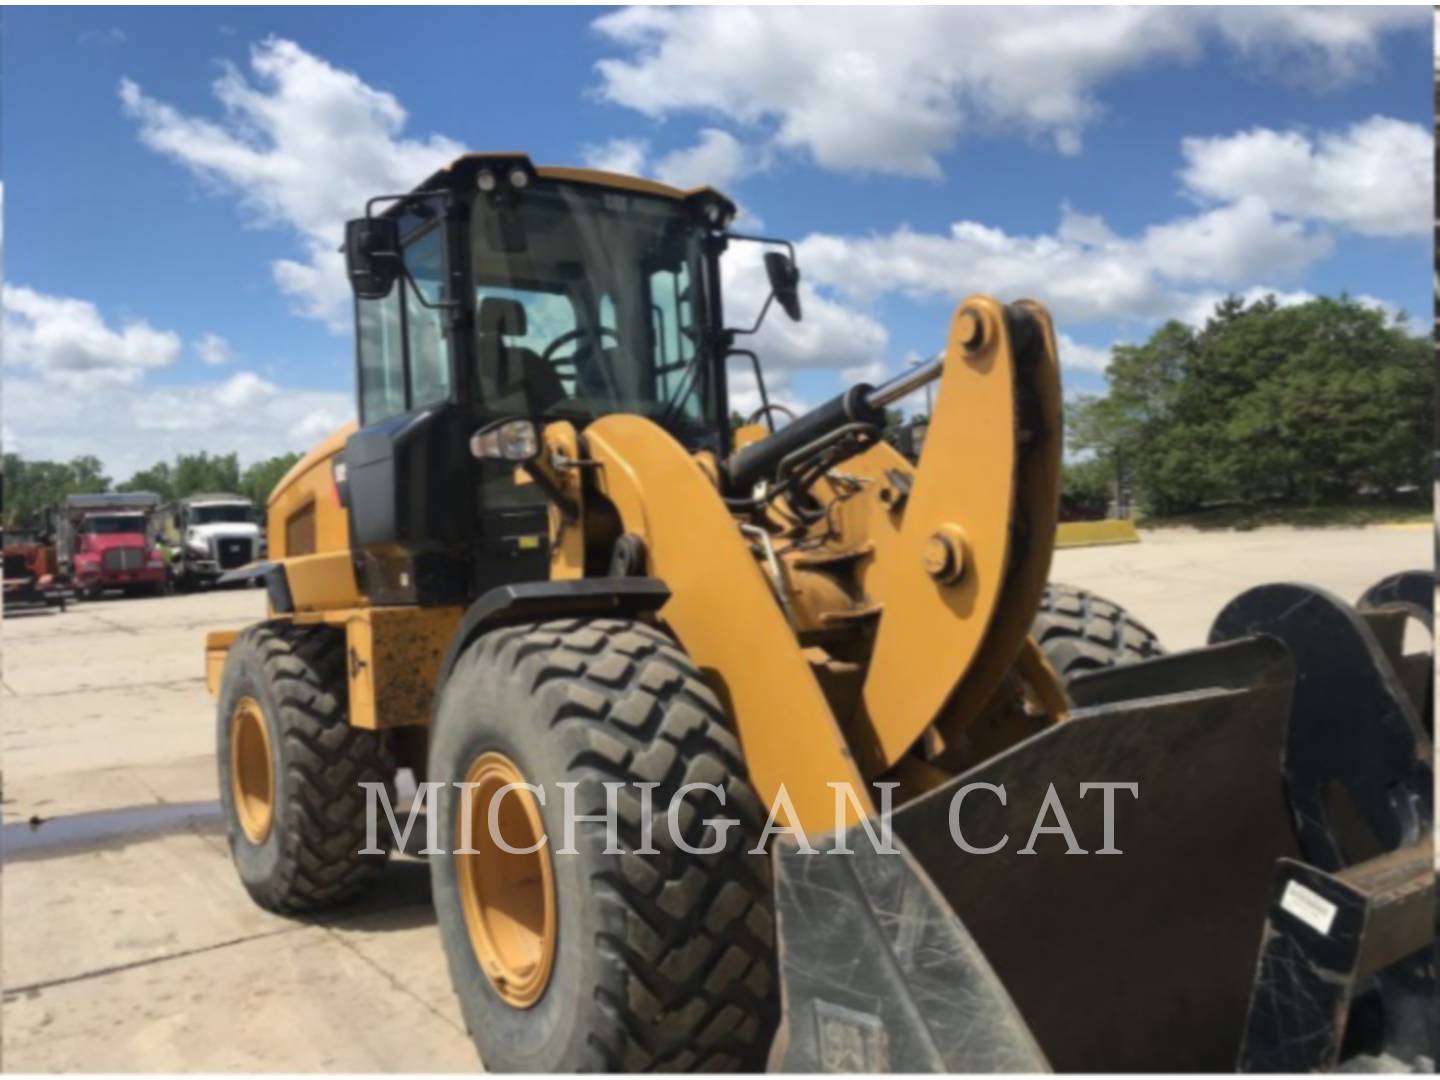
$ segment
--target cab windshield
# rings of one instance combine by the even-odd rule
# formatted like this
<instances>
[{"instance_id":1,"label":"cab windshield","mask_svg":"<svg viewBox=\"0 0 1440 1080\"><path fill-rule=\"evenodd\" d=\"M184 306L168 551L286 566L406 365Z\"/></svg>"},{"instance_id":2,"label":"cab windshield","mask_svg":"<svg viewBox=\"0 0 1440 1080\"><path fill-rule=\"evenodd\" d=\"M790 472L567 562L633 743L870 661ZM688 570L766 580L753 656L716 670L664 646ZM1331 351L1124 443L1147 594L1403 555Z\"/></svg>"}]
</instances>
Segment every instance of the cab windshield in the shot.
<instances>
[{"instance_id":1,"label":"cab windshield","mask_svg":"<svg viewBox=\"0 0 1440 1080\"><path fill-rule=\"evenodd\" d=\"M251 511L247 505L220 505L218 506L201 506L191 507L190 520L192 525L204 525L222 523L248 523L251 519Z\"/></svg>"},{"instance_id":2,"label":"cab windshield","mask_svg":"<svg viewBox=\"0 0 1440 1080\"><path fill-rule=\"evenodd\" d=\"M704 231L687 207L671 199L539 180L519 195L517 206L497 206L478 194L471 223L472 282L475 305L477 383L481 409L490 416L523 415L584 423L609 413L635 413L659 422L690 447L718 448L720 421L712 362L704 355L707 264L703 253Z\"/></svg>"},{"instance_id":3,"label":"cab windshield","mask_svg":"<svg viewBox=\"0 0 1440 1080\"><path fill-rule=\"evenodd\" d=\"M122 514L120 515L96 515L85 518L82 524L81 532L97 535L133 534L145 532L145 517L140 514Z\"/></svg>"}]
</instances>

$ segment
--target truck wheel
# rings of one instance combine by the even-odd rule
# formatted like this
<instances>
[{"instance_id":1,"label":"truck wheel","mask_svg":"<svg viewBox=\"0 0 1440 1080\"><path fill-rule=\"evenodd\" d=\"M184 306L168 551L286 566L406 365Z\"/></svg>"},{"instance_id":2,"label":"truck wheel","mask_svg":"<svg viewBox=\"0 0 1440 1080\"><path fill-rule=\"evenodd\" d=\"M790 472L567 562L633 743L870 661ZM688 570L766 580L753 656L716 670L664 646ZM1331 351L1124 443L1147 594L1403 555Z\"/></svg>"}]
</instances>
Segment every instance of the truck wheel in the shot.
<instances>
[{"instance_id":1,"label":"truck wheel","mask_svg":"<svg viewBox=\"0 0 1440 1080\"><path fill-rule=\"evenodd\" d=\"M391 792L397 764L385 733L351 728L347 722L343 634L330 628L268 623L246 629L229 651L219 696L217 753L221 802L233 859L245 887L259 905L276 912L298 912L326 907L351 898L380 875L389 853L360 855L367 842L365 782L380 783Z\"/></svg>"},{"instance_id":2,"label":"truck wheel","mask_svg":"<svg viewBox=\"0 0 1440 1080\"><path fill-rule=\"evenodd\" d=\"M1164 651L1157 636L1120 606L1088 591L1070 585L1051 583L1046 586L1039 610L1032 624L1031 634L1052 666L1065 682L1083 673L1163 655Z\"/></svg>"},{"instance_id":3,"label":"truck wheel","mask_svg":"<svg viewBox=\"0 0 1440 1080\"><path fill-rule=\"evenodd\" d=\"M441 691L429 754L428 779L445 785L436 790L440 846L447 854L431 857L432 891L453 984L483 1065L489 1070L525 1072L743 1070L763 1067L778 1016L769 856L751 853L765 818L719 704L691 661L670 638L644 623L608 618L559 620L497 628L470 645ZM604 822L575 821L572 848L565 848L565 787L571 783L575 815L604 815L608 783L616 788L618 854L607 854ZM676 812L683 844L715 852L690 854L670 838L666 809L682 784L714 784L724 795L692 789ZM713 829L704 818L733 818L739 825ZM648 821L639 784L653 785ZM543 795L521 788L502 793L505 784L533 784ZM456 783L476 784L468 801ZM653 829L649 846L642 839L642 822ZM494 812L500 841L486 827ZM468 820L470 849L462 849Z\"/></svg>"}]
</instances>

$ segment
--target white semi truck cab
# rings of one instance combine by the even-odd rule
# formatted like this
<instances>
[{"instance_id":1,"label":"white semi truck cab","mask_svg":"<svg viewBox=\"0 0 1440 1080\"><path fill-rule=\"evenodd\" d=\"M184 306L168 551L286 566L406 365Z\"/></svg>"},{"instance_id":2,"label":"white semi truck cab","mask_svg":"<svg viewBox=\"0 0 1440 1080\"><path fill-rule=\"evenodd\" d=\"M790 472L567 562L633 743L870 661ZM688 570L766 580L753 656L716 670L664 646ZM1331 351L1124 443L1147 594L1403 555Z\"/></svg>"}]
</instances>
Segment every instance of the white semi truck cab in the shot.
<instances>
[{"instance_id":1,"label":"white semi truck cab","mask_svg":"<svg viewBox=\"0 0 1440 1080\"><path fill-rule=\"evenodd\" d=\"M263 554L263 540L253 504L247 497L233 494L198 494L183 498L161 508L156 515L156 533L168 553L173 581L178 588L188 588L214 582L222 573L257 561Z\"/></svg>"}]
</instances>

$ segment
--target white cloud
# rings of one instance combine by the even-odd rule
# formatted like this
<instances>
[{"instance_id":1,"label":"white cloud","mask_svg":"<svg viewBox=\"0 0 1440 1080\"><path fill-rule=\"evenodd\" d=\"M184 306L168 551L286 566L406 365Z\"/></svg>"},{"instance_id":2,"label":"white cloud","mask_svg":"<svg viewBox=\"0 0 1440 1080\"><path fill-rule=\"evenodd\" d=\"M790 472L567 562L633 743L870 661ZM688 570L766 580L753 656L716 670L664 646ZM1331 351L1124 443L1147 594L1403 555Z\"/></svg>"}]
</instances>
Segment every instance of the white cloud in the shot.
<instances>
[{"instance_id":1,"label":"white cloud","mask_svg":"<svg viewBox=\"0 0 1440 1080\"><path fill-rule=\"evenodd\" d=\"M646 175L649 158L649 140L634 138L613 138L601 143L588 145L582 148L582 159L588 167L604 171L628 175Z\"/></svg>"},{"instance_id":2,"label":"white cloud","mask_svg":"<svg viewBox=\"0 0 1440 1080\"><path fill-rule=\"evenodd\" d=\"M1101 218L1063 209L1056 232L1021 237L975 221L958 221L945 233L922 233L906 227L862 238L813 233L798 244L800 266L808 278L852 300L867 302L894 291L916 299L958 300L973 292L1041 300L1061 321L1156 320L1188 306L1193 285L1231 286L1258 278L1296 274L1329 251L1328 239L1296 222L1276 218L1259 200L1242 201L1151 227L1135 237L1118 236Z\"/></svg>"},{"instance_id":3,"label":"white cloud","mask_svg":"<svg viewBox=\"0 0 1440 1080\"><path fill-rule=\"evenodd\" d=\"M697 144L664 155L655 164L656 176L665 182L682 189L711 186L721 190L748 173L753 167L746 149L735 137L719 128L702 129Z\"/></svg>"},{"instance_id":4,"label":"white cloud","mask_svg":"<svg viewBox=\"0 0 1440 1080\"><path fill-rule=\"evenodd\" d=\"M1263 200L1246 194L1236 202L1192 216L1148 228L1139 242L1136 255L1161 275L1175 282L1243 281L1258 275L1296 275L1330 252L1330 238L1314 232L1301 223L1276 216Z\"/></svg>"},{"instance_id":5,"label":"white cloud","mask_svg":"<svg viewBox=\"0 0 1440 1080\"><path fill-rule=\"evenodd\" d=\"M877 385L885 381L889 375L888 367L882 359L876 359L864 364L843 369L840 373L840 380L844 385L849 386L862 382L872 385Z\"/></svg>"},{"instance_id":6,"label":"white cloud","mask_svg":"<svg viewBox=\"0 0 1440 1080\"><path fill-rule=\"evenodd\" d=\"M7 378L4 389L5 443L7 450L19 445L28 458L66 460L80 454L96 454L111 477L121 481L150 464L203 449L213 454L236 452L244 465L287 451L303 451L355 415L351 394L278 388L247 372L225 381L162 387L78 385L66 395L64 408L57 408L54 388L37 378Z\"/></svg>"},{"instance_id":7,"label":"white cloud","mask_svg":"<svg viewBox=\"0 0 1440 1080\"><path fill-rule=\"evenodd\" d=\"M216 403L227 409L246 409L258 406L272 398L278 389L275 385L252 372L239 372L214 388L213 392Z\"/></svg>"},{"instance_id":8,"label":"white cloud","mask_svg":"<svg viewBox=\"0 0 1440 1080\"><path fill-rule=\"evenodd\" d=\"M1095 347L1077 342L1067 334L1059 333L1057 337L1057 345L1062 373L1072 371L1103 374L1110 361L1111 353L1110 347Z\"/></svg>"},{"instance_id":9,"label":"white cloud","mask_svg":"<svg viewBox=\"0 0 1440 1080\"><path fill-rule=\"evenodd\" d=\"M1186 138L1181 145L1186 164L1181 176L1188 189L1200 195L1221 200L1258 197L1279 213L1326 221L1362 234L1376 236L1426 235L1432 226L1434 141L1430 131L1419 125L1381 116L1373 116L1342 131L1317 133L1313 138L1299 132L1256 128L1229 136Z\"/></svg>"},{"instance_id":10,"label":"white cloud","mask_svg":"<svg viewBox=\"0 0 1440 1080\"><path fill-rule=\"evenodd\" d=\"M156 329L143 320L131 320L118 327L107 323L95 305L88 301L45 294L24 286L5 284L3 291L3 338L5 366L10 370L27 369L48 383L70 387L94 386L111 387L136 384L147 371L173 364L182 349L181 337L172 331Z\"/></svg>"},{"instance_id":11,"label":"white cloud","mask_svg":"<svg viewBox=\"0 0 1440 1080\"><path fill-rule=\"evenodd\" d=\"M207 332L193 343L193 348L204 364L212 366L224 365L234 359L235 355L233 348L225 338L212 332Z\"/></svg>"},{"instance_id":12,"label":"white cloud","mask_svg":"<svg viewBox=\"0 0 1440 1080\"><path fill-rule=\"evenodd\" d=\"M1216 42L1263 72L1323 87L1339 85L1374 70L1382 34L1397 28L1429 25L1423 8L1061 8L1046 10L992 7L906 8L902 16L885 7L813 9L779 7L628 8L599 17L594 27L622 53L597 63L602 97L655 118L684 111L722 117L734 124L766 130L780 147L803 151L821 166L930 177L940 174L939 157L969 131L1016 132L1050 140L1063 154L1079 151L1084 132L1105 110L1097 92L1109 78L1151 65L1193 60Z\"/></svg>"},{"instance_id":13,"label":"white cloud","mask_svg":"<svg viewBox=\"0 0 1440 1080\"><path fill-rule=\"evenodd\" d=\"M805 261L801 258L802 278L800 289L803 319L798 323L790 321L778 305L772 305L762 327L754 337L739 337L737 345L756 350L767 372L780 368L821 368L841 370L865 366L883 357L889 340L884 326L867 314L844 305L805 280ZM733 243L722 258L722 285L726 299L726 318L728 326L747 327L753 323L770 290L762 259L763 249L759 244Z\"/></svg>"},{"instance_id":14,"label":"white cloud","mask_svg":"<svg viewBox=\"0 0 1440 1080\"><path fill-rule=\"evenodd\" d=\"M736 364L730 370L727 381L730 410L747 420L761 405L757 382L750 367ZM767 398L771 404L783 406L798 416L814 406L795 392L790 381L789 372L783 369L776 370L766 367L764 373ZM784 413L778 411L771 416L777 427L785 425L789 419Z\"/></svg>"},{"instance_id":15,"label":"white cloud","mask_svg":"<svg viewBox=\"0 0 1440 1080\"><path fill-rule=\"evenodd\" d=\"M288 450L303 450L354 416L351 394L282 388L250 371L238 371L225 380L156 387L146 385L147 377L175 362L184 347L180 335L136 320L117 326L106 322L93 302L50 296L24 286L6 285L3 290L5 370L1 439L6 450L23 452L28 458L66 460L82 454L98 455L111 476L120 480L155 462L203 449L213 453L237 452L246 464Z\"/></svg>"},{"instance_id":16,"label":"white cloud","mask_svg":"<svg viewBox=\"0 0 1440 1080\"><path fill-rule=\"evenodd\" d=\"M141 142L237 197L259 224L293 229L304 251L304 259L280 259L271 266L276 281L303 314L327 321L337 332L348 327L349 292L339 248L344 220L363 214L365 200L376 194L407 190L464 151L459 143L438 134L415 139L403 135L408 115L393 95L369 86L354 73L337 68L285 39L269 38L250 50L251 78L228 64L211 88L223 111L219 120L188 115L148 95L132 80L122 80L119 94L126 113L138 123Z\"/></svg>"},{"instance_id":17,"label":"white cloud","mask_svg":"<svg viewBox=\"0 0 1440 1080\"><path fill-rule=\"evenodd\" d=\"M649 177L682 190L707 186L726 191L732 184L760 167L753 152L732 135L720 129L707 128L702 130L696 143L653 158L648 140L636 138L617 138L582 147L582 158L589 167L611 172Z\"/></svg>"}]
</instances>

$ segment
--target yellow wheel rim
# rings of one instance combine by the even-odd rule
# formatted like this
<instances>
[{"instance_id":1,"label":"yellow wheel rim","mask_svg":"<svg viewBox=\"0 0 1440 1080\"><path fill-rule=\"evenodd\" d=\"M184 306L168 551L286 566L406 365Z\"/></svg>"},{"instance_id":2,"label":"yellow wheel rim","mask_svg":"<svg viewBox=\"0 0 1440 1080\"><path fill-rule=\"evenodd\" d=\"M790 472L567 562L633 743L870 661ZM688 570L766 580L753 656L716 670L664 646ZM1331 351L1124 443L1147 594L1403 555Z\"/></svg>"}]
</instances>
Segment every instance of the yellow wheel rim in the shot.
<instances>
[{"instance_id":1,"label":"yellow wheel rim","mask_svg":"<svg viewBox=\"0 0 1440 1080\"><path fill-rule=\"evenodd\" d=\"M246 837L252 844L259 845L267 839L273 823L275 788L274 771L268 727L259 703L248 695L237 703L232 713L230 724L230 778L232 798L241 827Z\"/></svg>"},{"instance_id":2,"label":"yellow wheel rim","mask_svg":"<svg viewBox=\"0 0 1440 1080\"><path fill-rule=\"evenodd\" d=\"M509 757L489 751L471 763L464 780L476 787L460 789L456 814L456 865L460 899L470 940L478 962L498 995L511 1007L527 1008L537 1002L547 987L553 965L556 940L556 901L549 845L538 846L546 832L535 795L523 788L507 791L498 804L496 821L498 838L515 850L537 849L520 855L503 849L491 835L488 824L491 801L505 785L524 783L524 778ZM464 853L467 816L470 854Z\"/></svg>"}]
</instances>

